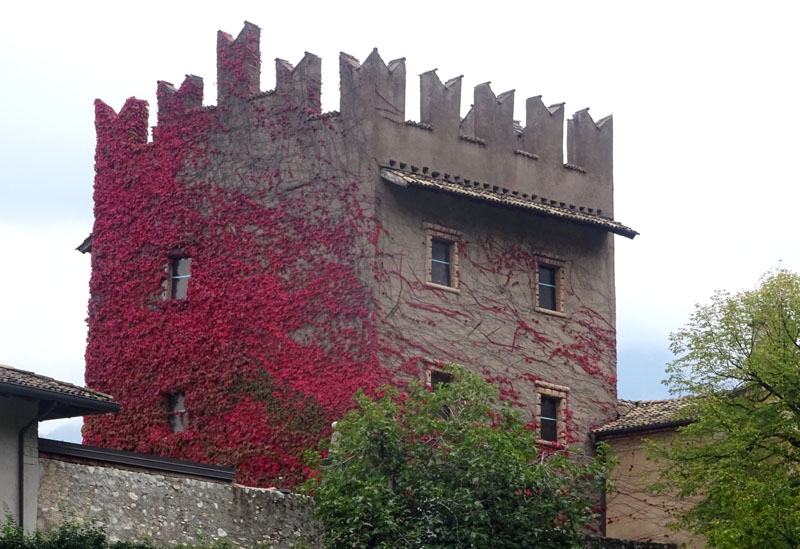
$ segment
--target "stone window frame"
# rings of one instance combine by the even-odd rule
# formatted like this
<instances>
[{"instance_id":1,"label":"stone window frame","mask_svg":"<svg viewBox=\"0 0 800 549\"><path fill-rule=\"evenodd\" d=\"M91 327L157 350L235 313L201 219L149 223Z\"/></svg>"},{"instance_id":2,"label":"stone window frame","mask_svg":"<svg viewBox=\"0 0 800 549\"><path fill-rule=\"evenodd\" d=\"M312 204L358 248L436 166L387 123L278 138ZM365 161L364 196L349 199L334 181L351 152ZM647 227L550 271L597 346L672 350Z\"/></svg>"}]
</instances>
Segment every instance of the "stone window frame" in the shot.
<instances>
[{"instance_id":1,"label":"stone window frame","mask_svg":"<svg viewBox=\"0 0 800 549\"><path fill-rule=\"evenodd\" d=\"M458 294L460 293L459 284L459 261L462 232L446 227L437 224L425 222L423 225L426 234L425 241L425 284L430 287ZM432 245L434 239L446 241L450 243L450 286L444 285L433 282L431 277L432 263Z\"/></svg>"},{"instance_id":2,"label":"stone window frame","mask_svg":"<svg viewBox=\"0 0 800 549\"><path fill-rule=\"evenodd\" d=\"M567 265L567 261L550 256L538 255L535 258L533 298L534 311L560 317L565 317L564 304L565 285ZM539 278L539 270L540 266L550 267L555 269L556 294L555 299L556 309L550 309L539 306L540 289Z\"/></svg>"},{"instance_id":3,"label":"stone window frame","mask_svg":"<svg viewBox=\"0 0 800 549\"><path fill-rule=\"evenodd\" d=\"M539 433L541 433L541 400L543 396L553 398L558 400L556 423L556 441L550 441L539 438L538 443L543 446L558 448L562 447L565 442L566 424L566 414L569 391L569 387L555 384L544 381L538 380L535 383L535 417L538 424L539 422Z\"/></svg>"}]
</instances>

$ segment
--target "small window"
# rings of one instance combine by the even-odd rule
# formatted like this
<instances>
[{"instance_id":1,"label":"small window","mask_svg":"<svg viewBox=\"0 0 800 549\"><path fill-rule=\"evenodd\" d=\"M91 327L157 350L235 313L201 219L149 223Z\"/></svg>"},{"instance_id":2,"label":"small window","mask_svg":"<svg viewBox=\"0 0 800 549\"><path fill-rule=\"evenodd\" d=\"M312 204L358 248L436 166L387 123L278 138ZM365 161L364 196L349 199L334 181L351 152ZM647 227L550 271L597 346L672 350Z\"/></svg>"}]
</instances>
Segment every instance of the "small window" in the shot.
<instances>
[{"instance_id":1,"label":"small window","mask_svg":"<svg viewBox=\"0 0 800 549\"><path fill-rule=\"evenodd\" d=\"M535 309L541 312L556 313L563 314L563 294L564 262L550 259L537 259L537 264L535 272Z\"/></svg>"},{"instance_id":2,"label":"small window","mask_svg":"<svg viewBox=\"0 0 800 549\"><path fill-rule=\"evenodd\" d=\"M444 286L451 286L451 248L454 243L436 238L432 240L431 249L431 282Z\"/></svg>"},{"instance_id":3,"label":"small window","mask_svg":"<svg viewBox=\"0 0 800 549\"><path fill-rule=\"evenodd\" d=\"M426 271L426 284L457 293L459 285L458 276L458 250L461 233L438 225L425 223L426 233L427 258Z\"/></svg>"},{"instance_id":4,"label":"small window","mask_svg":"<svg viewBox=\"0 0 800 549\"><path fill-rule=\"evenodd\" d=\"M182 432L188 428L188 415L185 406L185 396L183 392L179 392L168 395L167 399L168 413L168 419L172 432Z\"/></svg>"},{"instance_id":5,"label":"small window","mask_svg":"<svg viewBox=\"0 0 800 549\"><path fill-rule=\"evenodd\" d=\"M540 424L541 434L541 439L546 441L557 442L558 438L558 410L561 399L545 396L541 396L541 403Z\"/></svg>"},{"instance_id":6,"label":"small window","mask_svg":"<svg viewBox=\"0 0 800 549\"><path fill-rule=\"evenodd\" d=\"M565 430L565 409L569 392L569 387L558 385L541 380L535 381L536 389L536 418L539 424L539 437L542 444L555 445L564 442L561 438Z\"/></svg>"},{"instance_id":7,"label":"small window","mask_svg":"<svg viewBox=\"0 0 800 549\"><path fill-rule=\"evenodd\" d=\"M556 280L557 270L555 267L541 265L538 270L538 286L539 294L538 307L551 310L557 310L557 291Z\"/></svg>"},{"instance_id":8,"label":"small window","mask_svg":"<svg viewBox=\"0 0 800 549\"><path fill-rule=\"evenodd\" d=\"M185 257L175 258L171 258L170 269L170 295L171 299L186 299L189 282L191 275L190 269L191 265L191 258Z\"/></svg>"}]
</instances>

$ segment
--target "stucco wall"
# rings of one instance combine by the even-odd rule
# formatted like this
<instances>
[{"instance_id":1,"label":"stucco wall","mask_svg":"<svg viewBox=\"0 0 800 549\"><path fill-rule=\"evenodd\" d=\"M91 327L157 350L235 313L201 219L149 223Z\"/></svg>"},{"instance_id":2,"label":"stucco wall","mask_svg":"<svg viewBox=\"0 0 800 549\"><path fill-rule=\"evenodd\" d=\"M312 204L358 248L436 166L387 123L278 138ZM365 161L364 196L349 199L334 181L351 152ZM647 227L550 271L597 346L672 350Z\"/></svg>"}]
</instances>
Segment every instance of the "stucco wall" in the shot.
<instances>
[{"instance_id":1,"label":"stucco wall","mask_svg":"<svg viewBox=\"0 0 800 549\"><path fill-rule=\"evenodd\" d=\"M536 381L569 387L559 441L585 445L590 428L614 417L616 404L615 307L613 241L611 236L594 229L466 201L458 202L447 196L383 184L379 213L385 235L382 242L382 271L388 274L373 294L379 296L385 336L401 342L394 347L404 348L402 359L420 355L436 362L457 362L496 381L506 397L524 406L522 412L527 420L535 421ZM458 231L458 293L424 285L428 263L425 255L426 223ZM558 260L563 266L563 309L559 315L537 309L534 302L536 258ZM401 360L387 356L386 363Z\"/></svg>"},{"instance_id":2,"label":"stucco wall","mask_svg":"<svg viewBox=\"0 0 800 549\"><path fill-rule=\"evenodd\" d=\"M319 547L319 529L310 516L312 508L306 498L276 491L190 478L41 458L40 463L40 483L37 527L46 530L54 528L68 520L90 521L104 528L112 540L130 541L147 539L166 544L207 542L216 539L226 540L237 546L246 546L265 541L271 548Z\"/></svg>"},{"instance_id":3,"label":"stucco wall","mask_svg":"<svg viewBox=\"0 0 800 549\"><path fill-rule=\"evenodd\" d=\"M662 466L659 462L650 458L645 450L645 438L658 444L667 445L671 444L674 431L662 431L643 434L636 434L608 439L612 452L620 458L620 463L613 470L610 477L615 489L607 495L607 511L606 534L611 537L648 541L667 542L683 544L690 548L706 547L704 539L686 532L670 530L668 524L671 520L671 514L689 504L668 494L656 495L647 492L647 486L656 481Z\"/></svg>"},{"instance_id":4,"label":"stucco wall","mask_svg":"<svg viewBox=\"0 0 800 549\"><path fill-rule=\"evenodd\" d=\"M2 397L0 401L0 448L0 512L4 517L7 512L18 521L18 436L21 429L37 416L38 401L34 401L12 397ZM37 473L38 461L37 438L38 426L35 422L27 431L24 440L24 454L25 472L23 497L26 504L24 510L24 528L30 532L35 526L36 514L36 497L38 486L38 477Z\"/></svg>"}]
</instances>

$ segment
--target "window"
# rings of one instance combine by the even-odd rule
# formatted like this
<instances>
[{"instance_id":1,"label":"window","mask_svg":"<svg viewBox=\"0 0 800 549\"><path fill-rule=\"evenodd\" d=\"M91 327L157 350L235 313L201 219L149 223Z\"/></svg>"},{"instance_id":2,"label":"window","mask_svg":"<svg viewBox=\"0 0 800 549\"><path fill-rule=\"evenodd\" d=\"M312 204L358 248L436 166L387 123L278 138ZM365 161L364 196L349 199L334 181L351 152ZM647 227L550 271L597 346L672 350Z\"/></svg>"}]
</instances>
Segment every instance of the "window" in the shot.
<instances>
[{"instance_id":1,"label":"window","mask_svg":"<svg viewBox=\"0 0 800 549\"><path fill-rule=\"evenodd\" d=\"M168 419L172 432L182 432L188 428L188 415L185 408L185 396L183 392L180 392L167 395Z\"/></svg>"},{"instance_id":2,"label":"window","mask_svg":"<svg viewBox=\"0 0 800 549\"><path fill-rule=\"evenodd\" d=\"M557 296L557 290L556 281L557 269L551 266L541 265L538 268L538 288L539 294L538 307L551 310L556 310Z\"/></svg>"},{"instance_id":3,"label":"window","mask_svg":"<svg viewBox=\"0 0 800 549\"><path fill-rule=\"evenodd\" d=\"M563 314L563 290L564 268L565 262L551 259L537 258L537 264L535 272L535 308L537 311L550 313Z\"/></svg>"},{"instance_id":4,"label":"window","mask_svg":"<svg viewBox=\"0 0 800 549\"><path fill-rule=\"evenodd\" d=\"M558 410L560 399L544 396L541 397L540 426L541 439L547 441L556 442L558 438Z\"/></svg>"},{"instance_id":5,"label":"window","mask_svg":"<svg viewBox=\"0 0 800 549\"><path fill-rule=\"evenodd\" d=\"M172 257L170 264L169 294L171 299L185 299L187 295L188 286L191 275L190 270L191 262L191 258L185 257Z\"/></svg>"},{"instance_id":6,"label":"window","mask_svg":"<svg viewBox=\"0 0 800 549\"><path fill-rule=\"evenodd\" d=\"M453 380L453 375L449 373L438 370L432 370L430 373L430 385L433 390L436 391L437 387L441 387L449 383ZM447 405L443 405L438 415L443 419L446 419L452 416L452 411L451 407Z\"/></svg>"},{"instance_id":7,"label":"window","mask_svg":"<svg viewBox=\"0 0 800 549\"><path fill-rule=\"evenodd\" d=\"M453 243L445 240L434 238L431 245L431 271L430 275L432 283L438 284L444 286L451 286L451 250Z\"/></svg>"},{"instance_id":8,"label":"window","mask_svg":"<svg viewBox=\"0 0 800 549\"><path fill-rule=\"evenodd\" d=\"M454 292L458 292L459 283L458 278L458 250L461 233L438 225L426 223L426 246L427 252L426 281L428 285Z\"/></svg>"},{"instance_id":9,"label":"window","mask_svg":"<svg viewBox=\"0 0 800 549\"><path fill-rule=\"evenodd\" d=\"M565 410L569 388L539 380L536 383L536 417L539 424L540 442L547 445L557 445L563 442L562 438L565 431Z\"/></svg>"}]
</instances>

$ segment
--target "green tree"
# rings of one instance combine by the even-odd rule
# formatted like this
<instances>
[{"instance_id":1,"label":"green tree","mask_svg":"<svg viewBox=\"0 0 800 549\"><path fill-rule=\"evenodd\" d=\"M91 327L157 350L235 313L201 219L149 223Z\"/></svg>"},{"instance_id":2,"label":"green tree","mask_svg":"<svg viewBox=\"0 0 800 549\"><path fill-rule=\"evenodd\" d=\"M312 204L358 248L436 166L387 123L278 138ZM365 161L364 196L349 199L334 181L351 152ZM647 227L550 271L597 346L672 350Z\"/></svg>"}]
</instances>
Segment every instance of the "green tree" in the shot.
<instances>
[{"instance_id":1,"label":"green tree","mask_svg":"<svg viewBox=\"0 0 800 549\"><path fill-rule=\"evenodd\" d=\"M671 348L677 359L668 366L668 382L673 393L694 395L681 413L694 421L680 430L673 446L659 451L668 464L657 490L677 490L678 495L698 502L678 516L676 526L706 535L710 546L725 548L768 547L773 548L800 547L800 276L781 268L765 275L756 289L737 293L717 292L709 304L697 307L686 327L671 336Z\"/></svg>"},{"instance_id":2,"label":"green tree","mask_svg":"<svg viewBox=\"0 0 800 549\"><path fill-rule=\"evenodd\" d=\"M453 367L453 381L431 391L420 383L413 382L402 392L386 387L375 401L360 393L356 397L358 407L339 421L320 476L305 485L313 495L317 514L326 530L328 548L421 547L430 548L469 547L520 547L565 548L578 546L577 537L597 515L596 501L607 469L601 456L594 460L565 452L541 452L536 433L526 428L518 413L500 401L497 388L474 375Z\"/></svg>"}]
</instances>

